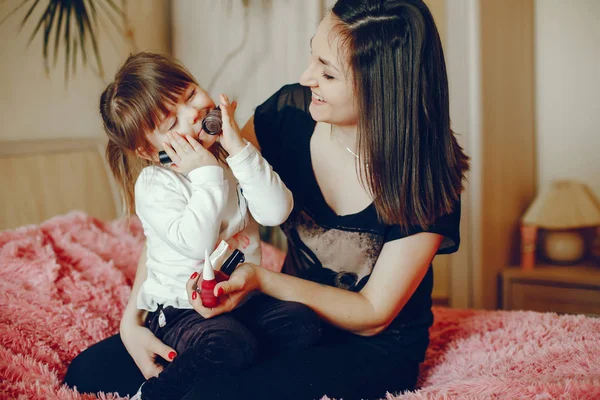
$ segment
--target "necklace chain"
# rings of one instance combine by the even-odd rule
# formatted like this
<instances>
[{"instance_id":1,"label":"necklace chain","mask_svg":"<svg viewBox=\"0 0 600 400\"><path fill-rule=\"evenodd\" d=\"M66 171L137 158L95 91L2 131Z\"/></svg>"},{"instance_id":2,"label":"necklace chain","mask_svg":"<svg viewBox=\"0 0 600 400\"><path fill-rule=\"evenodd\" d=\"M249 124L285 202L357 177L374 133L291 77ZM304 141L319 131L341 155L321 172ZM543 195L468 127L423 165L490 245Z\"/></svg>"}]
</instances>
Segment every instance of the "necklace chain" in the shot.
<instances>
[{"instance_id":1,"label":"necklace chain","mask_svg":"<svg viewBox=\"0 0 600 400\"><path fill-rule=\"evenodd\" d=\"M337 136L336 135L336 139L343 145L344 145L345 149L358 160L360 161L360 158L358 154L357 154L353 151L346 145L342 142L342 139ZM334 136L333 135L333 126L331 123L330 128L330 135ZM369 169L369 165L370 164L366 163L365 164L366 169Z\"/></svg>"},{"instance_id":2,"label":"necklace chain","mask_svg":"<svg viewBox=\"0 0 600 400\"><path fill-rule=\"evenodd\" d=\"M346 145L346 150L351 154L357 159L359 159L359 156L355 153L348 147Z\"/></svg>"},{"instance_id":3,"label":"necklace chain","mask_svg":"<svg viewBox=\"0 0 600 400\"><path fill-rule=\"evenodd\" d=\"M353 151L346 145L344 144L342 140L339 136L335 136L336 139L345 146L346 150L351 154L357 159L359 159L359 155L357 154ZM334 136L333 129L333 124L330 124L330 135Z\"/></svg>"}]
</instances>

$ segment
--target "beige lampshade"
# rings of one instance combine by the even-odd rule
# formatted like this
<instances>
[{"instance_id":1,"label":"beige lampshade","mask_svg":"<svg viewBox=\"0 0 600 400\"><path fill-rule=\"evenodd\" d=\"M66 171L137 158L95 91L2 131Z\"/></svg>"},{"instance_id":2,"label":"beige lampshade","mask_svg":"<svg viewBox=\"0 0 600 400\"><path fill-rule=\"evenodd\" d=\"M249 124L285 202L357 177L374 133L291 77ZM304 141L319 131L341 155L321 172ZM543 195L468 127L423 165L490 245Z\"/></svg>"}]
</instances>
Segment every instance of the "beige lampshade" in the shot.
<instances>
[{"instance_id":1,"label":"beige lampshade","mask_svg":"<svg viewBox=\"0 0 600 400\"><path fill-rule=\"evenodd\" d=\"M573 181L563 180L553 182L540 193L528 209L522 219L523 225L532 225L547 229L573 229L578 228L591 227L600 225L600 204L593 194L590 188L585 184Z\"/></svg>"}]
</instances>

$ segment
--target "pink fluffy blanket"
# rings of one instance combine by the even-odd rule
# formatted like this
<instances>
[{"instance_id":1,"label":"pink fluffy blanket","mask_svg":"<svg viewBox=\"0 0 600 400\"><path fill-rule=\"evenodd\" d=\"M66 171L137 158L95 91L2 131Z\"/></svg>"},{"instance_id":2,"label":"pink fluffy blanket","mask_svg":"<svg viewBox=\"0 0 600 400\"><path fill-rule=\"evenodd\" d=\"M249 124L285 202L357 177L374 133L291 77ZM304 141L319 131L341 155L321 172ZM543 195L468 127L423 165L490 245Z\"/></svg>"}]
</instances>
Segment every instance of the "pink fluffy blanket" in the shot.
<instances>
[{"instance_id":1,"label":"pink fluffy blanket","mask_svg":"<svg viewBox=\"0 0 600 400\"><path fill-rule=\"evenodd\" d=\"M121 222L103 222L78 212L54 218L38 226L30 226L11 231L0 232L0 399L95 399L96 395L82 395L62 386L61 382L70 360L90 345L117 332L119 320L129 294L143 238L139 222L134 219L129 227ZM548 313L459 310L436 308L427 360L422 367L421 388L414 393L388 394L388 399L503 398L568 399L600 399L600 320L582 316L560 316ZM282 255L271 246L263 245L266 267L275 268L282 262ZM101 399L118 399L112 394L100 394Z\"/></svg>"}]
</instances>

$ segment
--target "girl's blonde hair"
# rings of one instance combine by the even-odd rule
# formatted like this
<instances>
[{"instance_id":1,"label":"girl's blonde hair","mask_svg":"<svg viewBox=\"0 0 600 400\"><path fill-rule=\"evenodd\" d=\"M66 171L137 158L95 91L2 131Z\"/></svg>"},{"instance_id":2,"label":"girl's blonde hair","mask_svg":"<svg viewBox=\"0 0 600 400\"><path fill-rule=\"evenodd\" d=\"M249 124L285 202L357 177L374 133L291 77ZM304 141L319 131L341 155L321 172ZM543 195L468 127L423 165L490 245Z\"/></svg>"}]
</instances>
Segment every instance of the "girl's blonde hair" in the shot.
<instances>
[{"instance_id":1,"label":"girl's blonde hair","mask_svg":"<svg viewBox=\"0 0 600 400\"><path fill-rule=\"evenodd\" d=\"M140 158L136 154L136 148L151 154L157 151L148 140L146 135L156 129L169 112L168 105L175 105L188 87L197 83L191 73L177 61L158 54L142 52L130 56L117 72L114 81L107 86L100 98L100 111L108 141L106 149L106 160L121 190L127 215L135 212L134 188L137 177L143 168L154 163ZM221 159L224 152L220 144L216 143L211 147L211 152Z\"/></svg>"}]
</instances>

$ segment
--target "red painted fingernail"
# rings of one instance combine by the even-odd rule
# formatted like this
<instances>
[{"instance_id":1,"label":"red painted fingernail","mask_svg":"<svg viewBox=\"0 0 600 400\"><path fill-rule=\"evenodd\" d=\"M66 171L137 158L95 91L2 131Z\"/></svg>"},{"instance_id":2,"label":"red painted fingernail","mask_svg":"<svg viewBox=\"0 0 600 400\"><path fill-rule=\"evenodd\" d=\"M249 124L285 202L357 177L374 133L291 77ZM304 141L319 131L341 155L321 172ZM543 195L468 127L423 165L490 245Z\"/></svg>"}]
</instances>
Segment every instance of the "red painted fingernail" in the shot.
<instances>
[{"instance_id":1,"label":"red painted fingernail","mask_svg":"<svg viewBox=\"0 0 600 400\"><path fill-rule=\"evenodd\" d=\"M194 291L192 293L192 300L195 300L197 297L197 293L198 292Z\"/></svg>"},{"instance_id":2,"label":"red painted fingernail","mask_svg":"<svg viewBox=\"0 0 600 400\"><path fill-rule=\"evenodd\" d=\"M171 360L172 360L176 357L176 353L173 351L172 351L168 354L168 358Z\"/></svg>"},{"instance_id":3,"label":"red painted fingernail","mask_svg":"<svg viewBox=\"0 0 600 400\"><path fill-rule=\"evenodd\" d=\"M194 272L191 276L190 279L194 279L197 278L198 274L198 272Z\"/></svg>"},{"instance_id":4,"label":"red painted fingernail","mask_svg":"<svg viewBox=\"0 0 600 400\"><path fill-rule=\"evenodd\" d=\"M224 292L225 291L221 288L223 287L219 287L217 291L217 297L220 296L222 296Z\"/></svg>"}]
</instances>

